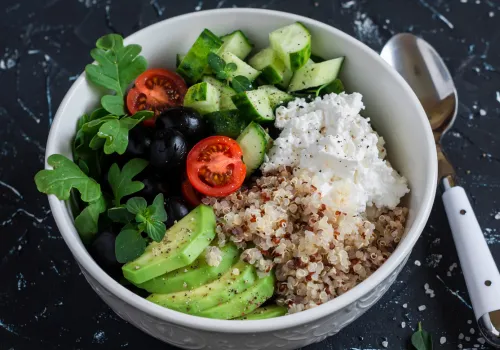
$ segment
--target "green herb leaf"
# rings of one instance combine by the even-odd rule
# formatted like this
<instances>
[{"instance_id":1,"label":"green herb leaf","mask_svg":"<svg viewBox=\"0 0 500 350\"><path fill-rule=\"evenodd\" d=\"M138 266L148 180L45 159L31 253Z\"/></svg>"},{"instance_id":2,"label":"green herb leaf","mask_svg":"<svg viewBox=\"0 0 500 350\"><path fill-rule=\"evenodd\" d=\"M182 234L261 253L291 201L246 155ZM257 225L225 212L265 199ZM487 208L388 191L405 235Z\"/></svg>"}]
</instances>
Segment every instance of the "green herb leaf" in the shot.
<instances>
[{"instance_id":1,"label":"green herb leaf","mask_svg":"<svg viewBox=\"0 0 500 350\"><path fill-rule=\"evenodd\" d=\"M212 52L210 52L207 57L208 63L210 67L214 72L216 75L220 72L224 72L226 65L225 61L219 56L216 54Z\"/></svg>"},{"instance_id":2,"label":"green herb leaf","mask_svg":"<svg viewBox=\"0 0 500 350\"><path fill-rule=\"evenodd\" d=\"M413 346L418 350L433 350L432 336L427 332L422 329L422 326L420 322L419 322L418 326L418 330L412 335L411 340Z\"/></svg>"},{"instance_id":3,"label":"green herb leaf","mask_svg":"<svg viewBox=\"0 0 500 350\"><path fill-rule=\"evenodd\" d=\"M223 71L221 71L216 73L216 78L220 80L226 80L228 77L227 73Z\"/></svg>"},{"instance_id":4,"label":"green herb leaf","mask_svg":"<svg viewBox=\"0 0 500 350\"><path fill-rule=\"evenodd\" d=\"M91 64L87 65L85 70L87 79L95 84L116 92L115 98L102 98L101 103L106 110L111 113L120 112L115 114L121 115L125 114L124 101L127 86L139 75L147 69L147 62L144 57L140 56L141 46L133 44L125 46L123 44L123 38L117 34L107 34L96 41L96 48L92 49L90 54L97 64Z\"/></svg>"},{"instance_id":5,"label":"green herb leaf","mask_svg":"<svg viewBox=\"0 0 500 350\"><path fill-rule=\"evenodd\" d=\"M106 202L103 196L100 196L97 200L92 202L86 207L82 211L75 219L74 223L77 230L81 238L84 243L90 243L95 234L98 232L98 224L99 214L106 212Z\"/></svg>"},{"instance_id":6,"label":"green herb leaf","mask_svg":"<svg viewBox=\"0 0 500 350\"><path fill-rule=\"evenodd\" d=\"M90 121L96 120L104 117L109 115L110 113L106 110L103 108L98 108L91 113L89 120Z\"/></svg>"},{"instance_id":7,"label":"green herb leaf","mask_svg":"<svg viewBox=\"0 0 500 350\"><path fill-rule=\"evenodd\" d=\"M135 214L143 213L147 208L147 202L144 198L140 197L133 197L127 201L126 206L127 209L130 213Z\"/></svg>"},{"instance_id":8,"label":"green herb leaf","mask_svg":"<svg viewBox=\"0 0 500 350\"><path fill-rule=\"evenodd\" d=\"M135 114L129 117L140 121L141 122L145 120L150 119L154 117L154 112L152 111L147 110L143 110L135 113Z\"/></svg>"},{"instance_id":9,"label":"green herb leaf","mask_svg":"<svg viewBox=\"0 0 500 350\"><path fill-rule=\"evenodd\" d=\"M160 221L154 220L149 220L147 221L146 221L144 225L145 225L144 230L153 241L160 242L164 238L166 231L166 227L164 223Z\"/></svg>"},{"instance_id":10,"label":"green herb leaf","mask_svg":"<svg viewBox=\"0 0 500 350\"><path fill-rule=\"evenodd\" d=\"M81 129L85 134L92 136L96 134L101 126L103 124L109 121L119 119L119 117L115 115L111 115L107 115L97 119L92 120L87 123L84 124Z\"/></svg>"},{"instance_id":11,"label":"green herb leaf","mask_svg":"<svg viewBox=\"0 0 500 350\"><path fill-rule=\"evenodd\" d=\"M112 120L108 121L101 126L97 134L98 137L105 139L104 148L104 153L109 155L115 152L121 155L126 151L128 144L128 134L131 129L141 122L141 120L136 119L128 117L125 117L119 120Z\"/></svg>"},{"instance_id":12,"label":"green herb leaf","mask_svg":"<svg viewBox=\"0 0 500 350\"><path fill-rule=\"evenodd\" d=\"M135 158L126 163L123 167L121 171L116 163L111 166L108 175L108 180L114 195L114 202L116 207L120 206L120 202L123 197L138 192L144 188L144 184L139 181L133 181L132 179L146 168L148 163L145 159Z\"/></svg>"},{"instance_id":13,"label":"green herb leaf","mask_svg":"<svg viewBox=\"0 0 500 350\"><path fill-rule=\"evenodd\" d=\"M151 213L151 219L157 220L163 222L164 222L168 219L167 214L165 208L164 201L164 197L162 193L160 193L154 199L152 204L149 208Z\"/></svg>"},{"instance_id":14,"label":"green herb leaf","mask_svg":"<svg viewBox=\"0 0 500 350\"><path fill-rule=\"evenodd\" d=\"M97 182L90 178L73 162L64 156L57 154L53 154L47 160L48 164L53 167L53 170L40 170L35 176L35 181L38 191L47 194L52 194L61 200L65 200L69 199L72 188L76 188L80 193L82 201L91 202L95 201L101 197L101 191L100 186Z\"/></svg>"},{"instance_id":15,"label":"green herb leaf","mask_svg":"<svg viewBox=\"0 0 500 350\"><path fill-rule=\"evenodd\" d=\"M106 140L102 138L100 138L97 134L93 136L89 143L89 147L93 150L97 150L102 149L104 145Z\"/></svg>"},{"instance_id":16,"label":"green herb leaf","mask_svg":"<svg viewBox=\"0 0 500 350\"><path fill-rule=\"evenodd\" d=\"M236 71L237 67L237 65L235 63L231 62L227 64L226 65L224 70L229 73L232 72Z\"/></svg>"},{"instance_id":17,"label":"green herb leaf","mask_svg":"<svg viewBox=\"0 0 500 350\"><path fill-rule=\"evenodd\" d=\"M120 223L127 224L134 220L135 216L126 209L128 208L122 207L115 207L108 209L107 213L109 218L114 222Z\"/></svg>"},{"instance_id":18,"label":"green herb leaf","mask_svg":"<svg viewBox=\"0 0 500 350\"><path fill-rule=\"evenodd\" d=\"M118 235L115 242L115 253L117 261L121 263L126 263L131 261L135 259L144 253L147 245L146 240L142 237L140 232L136 229L132 228L124 228Z\"/></svg>"},{"instance_id":19,"label":"green herb leaf","mask_svg":"<svg viewBox=\"0 0 500 350\"><path fill-rule=\"evenodd\" d=\"M234 90L238 93L240 92L252 90L253 88L252 84L248 78L244 76L238 75L232 79L231 84Z\"/></svg>"}]
</instances>

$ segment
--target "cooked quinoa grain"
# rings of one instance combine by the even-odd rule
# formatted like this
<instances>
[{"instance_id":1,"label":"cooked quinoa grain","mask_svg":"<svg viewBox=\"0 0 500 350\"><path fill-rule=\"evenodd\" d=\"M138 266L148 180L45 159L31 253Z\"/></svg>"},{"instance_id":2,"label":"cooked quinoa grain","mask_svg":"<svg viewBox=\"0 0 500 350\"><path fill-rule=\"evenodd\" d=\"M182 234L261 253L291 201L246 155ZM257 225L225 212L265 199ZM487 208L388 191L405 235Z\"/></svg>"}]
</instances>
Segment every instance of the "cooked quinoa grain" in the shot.
<instances>
[{"instance_id":1,"label":"cooked quinoa grain","mask_svg":"<svg viewBox=\"0 0 500 350\"><path fill-rule=\"evenodd\" d=\"M303 174L294 174L292 169L282 167L276 172L267 174L257 179L252 187L242 189L224 198L204 198L203 203L213 207L217 217L216 231L219 245L224 246L228 239L244 250L240 258L255 266L260 272L265 273L274 269L277 278L276 299L277 304L288 306L290 313L312 308L328 301L346 292L368 277L388 259L402 237L408 209L397 207L392 210L383 210L371 208L361 215L354 215L331 210L321 203L321 195L311 183L311 179Z\"/></svg>"}]
</instances>

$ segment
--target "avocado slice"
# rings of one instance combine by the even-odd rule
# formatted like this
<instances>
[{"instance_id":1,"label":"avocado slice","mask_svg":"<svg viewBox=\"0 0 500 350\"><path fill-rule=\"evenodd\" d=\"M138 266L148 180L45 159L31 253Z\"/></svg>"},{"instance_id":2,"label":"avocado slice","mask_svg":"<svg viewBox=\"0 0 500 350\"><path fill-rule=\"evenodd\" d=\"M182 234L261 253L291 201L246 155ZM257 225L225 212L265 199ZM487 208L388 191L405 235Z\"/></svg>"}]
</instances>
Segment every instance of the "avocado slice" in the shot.
<instances>
[{"instance_id":1,"label":"avocado slice","mask_svg":"<svg viewBox=\"0 0 500 350\"><path fill-rule=\"evenodd\" d=\"M166 232L164 239L160 242L153 242L147 247L145 252L138 258L124 265L122 269L124 277L134 284L139 284L169 272L186 266L192 263L203 251L210 243L215 236L215 229L216 219L212 208L205 205L200 205L179 221Z\"/></svg>"},{"instance_id":2,"label":"avocado slice","mask_svg":"<svg viewBox=\"0 0 500 350\"><path fill-rule=\"evenodd\" d=\"M235 264L239 257L239 249L232 243L227 243L224 247L220 248L222 253L222 259L219 266L209 266L203 253L194 263L187 267L178 269L152 279L143 283L137 285L137 287L144 289L151 293L159 293L164 294L190 290L200 287L221 277L231 266Z\"/></svg>"},{"instance_id":3,"label":"avocado slice","mask_svg":"<svg viewBox=\"0 0 500 350\"><path fill-rule=\"evenodd\" d=\"M237 264L218 279L210 283L190 291L165 294L152 294L146 299L161 306L174 310L194 315L198 315L202 311L227 302L253 285L257 278L255 267L240 260ZM233 274L234 269L239 269L239 275Z\"/></svg>"},{"instance_id":4,"label":"avocado slice","mask_svg":"<svg viewBox=\"0 0 500 350\"><path fill-rule=\"evenodd\" d=\"M258 320L271 318L283 316L287 314L288 310L285 306L272 305L260 307L254 311L241 317L236 318L235 320Z\"/></svg>"},{"instance_id":5,"label":"avocado slice","mask_svg":"<svg viewBox=\"0 0 500 350\"><path fill-rule=\"evenodd\" d=\"M235 296L225 303L200 312L198 315L204 317L216 319L232 319L252 312L265 302L267 300L273 296L275 280L274 277L274 273L271 273L267 276L259 279L249 288L243 292Z\"/></svg>"}]
</instances>

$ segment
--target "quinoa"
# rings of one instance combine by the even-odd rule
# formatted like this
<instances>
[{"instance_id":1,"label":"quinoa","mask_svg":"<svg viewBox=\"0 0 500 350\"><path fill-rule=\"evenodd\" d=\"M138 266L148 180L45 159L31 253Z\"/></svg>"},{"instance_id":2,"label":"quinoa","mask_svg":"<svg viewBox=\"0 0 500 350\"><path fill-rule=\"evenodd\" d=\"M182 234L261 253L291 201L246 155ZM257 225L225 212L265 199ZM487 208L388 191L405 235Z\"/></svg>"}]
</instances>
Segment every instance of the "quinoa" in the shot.
<instances>
[{"instance_id":1,"label":"quinoa","mask_svg":"<svg viewBox=\"0 0 500 350\"><path fill-rule=\"evenodd\" d=\"M212 206L217 218L216 230L219 246L224 246L228 240L233 242L243 250L241 259L253 265L262 273L268 273L273 269L276 276L276 284L275 299L277 304L287 306L292 313L312 308L328 301L346 292L367 278L383 264L395 249L403 234L408 209L401 207L390 209L369 208L366 213L355 215L332 210L321 203L321 195L311 183L311 179L303 173L294 173L290 167L280 167L276 172L265 174L256 180L252 186L242 188L238 191L224 198L205 197L202 202Z\"/></svg>"}]
</instances>

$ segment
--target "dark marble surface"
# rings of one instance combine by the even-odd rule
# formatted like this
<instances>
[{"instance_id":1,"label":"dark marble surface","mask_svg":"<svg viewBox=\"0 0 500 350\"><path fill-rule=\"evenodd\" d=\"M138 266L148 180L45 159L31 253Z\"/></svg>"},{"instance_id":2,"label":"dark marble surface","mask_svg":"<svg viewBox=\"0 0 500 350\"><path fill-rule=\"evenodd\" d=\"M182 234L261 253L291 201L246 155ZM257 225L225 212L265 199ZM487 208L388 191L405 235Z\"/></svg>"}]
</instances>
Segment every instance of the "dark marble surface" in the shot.
<instances>
[{"instance_id":1,"label":"dark marble surface","mask_svg":"<svg viewBox=\"0 0 500 350\"><path fill-rule=\"evenodd\" d=\"M88 54L97 37L112 31L126 35L155 22L187 12L222 7L257 7L287 11L318 19L355 36L377 50L395 33L409 31L422 36L437 48L444 57L455 79L460 99L459 115L455 126L445 139L444 146L463 181L491 249L500 264L500 219L500 199L500 2L496 0L316 0L204 0L169 1L165 0L0 0L0 177L0 350L47 349L172 349L122 321L98 298L85 281L53 222L46 197L37 193L31 177L43 166L44 146L52 118L63 96L90 58ZM439 349L456 349L459 343L465 348L489 348L480 344L474 324L469 324L473 317L460 268L452 268L458 261L440 198L438 198L430 220L401 276L384 298L364 316L338 335L306 349L384 349L409 349L408 339L419 320L434 335L435 347ZM425 291L425 283L436 293L433 299ZM459 340L460 332L471 339ZM426 305L426 311L417 311L420 305ZM440 345L440 337L446 337L446 344Z\"/></svg>"}]
</instances>

